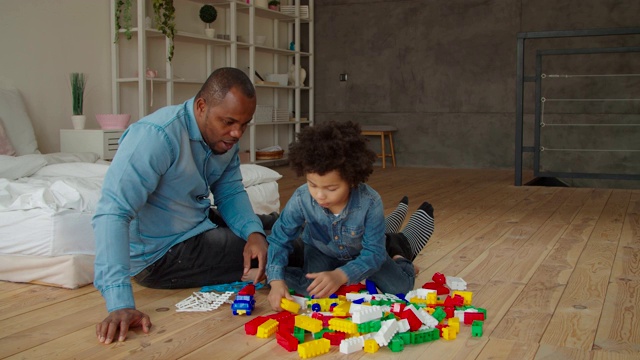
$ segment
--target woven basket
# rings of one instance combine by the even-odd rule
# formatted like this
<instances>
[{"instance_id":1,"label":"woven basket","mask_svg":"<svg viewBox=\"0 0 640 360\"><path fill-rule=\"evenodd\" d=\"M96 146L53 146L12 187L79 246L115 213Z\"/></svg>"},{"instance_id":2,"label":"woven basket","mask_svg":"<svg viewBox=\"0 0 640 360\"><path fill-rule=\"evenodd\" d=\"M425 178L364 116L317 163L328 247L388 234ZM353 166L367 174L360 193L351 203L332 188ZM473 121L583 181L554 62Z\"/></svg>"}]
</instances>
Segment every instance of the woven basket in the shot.
<instances>
[{"instance_id":1,"label":"woven basket","mask_svg":"<svg viewBox=\"0 0 640 360\"><path fill-rule=\"evenodd\" d=\"M256 160L270 160L279 159L283 158L284 154L284 150L279 150L281 151L256 151Z\"/></svg>"}]
</instances>

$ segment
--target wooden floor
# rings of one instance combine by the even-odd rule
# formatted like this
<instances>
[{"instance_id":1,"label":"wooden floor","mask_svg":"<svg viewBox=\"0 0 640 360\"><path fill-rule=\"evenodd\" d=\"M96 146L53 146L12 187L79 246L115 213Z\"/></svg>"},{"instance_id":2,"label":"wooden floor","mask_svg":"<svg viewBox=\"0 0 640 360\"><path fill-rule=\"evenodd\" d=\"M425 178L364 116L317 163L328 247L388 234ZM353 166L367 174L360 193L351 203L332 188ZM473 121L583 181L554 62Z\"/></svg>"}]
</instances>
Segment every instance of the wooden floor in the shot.
<instances>
[{"instance_id":1,"label":"wooden floor","mask_svg":"<svg viewBox=\"0 0 640 360\"><path fill-rule=\"evenodd\" d=\"M435 271L465 279L474 295L473 303L488 310L483 337L472 339L469 328L463 328L455 340L408 346L400 354L383 347L377 354L356 353L348 356L340 353L336 347L319 358L423 359L640 359L640 190L533 187L514 187L512 171L457 170L406 168L377 168L369 183L382 195L388 214L405 194L409 196L411 213L424 201L430 201L435 207L436 232L416 261L421 268L416 287L428 282ZM42 286L0 282L0 358L23 359L272 359L298 359L297 353L288 353L272 339L261 339L244 334L243 325L250 318L232 315L228 305L212 313L176 313L173 306L197 289L169 291L148 289L134 285L137 307L151 315L153 326L149 336L137 330L123 343L100 345L95 338L94 325L106 316L103 299L91 285L74 291ZM286 176L280 182L282 205L301 182L287 168L276 168ZM271 313L266 303L267 291L259 290L255 315Z\"/></svg>"}]
</instances>

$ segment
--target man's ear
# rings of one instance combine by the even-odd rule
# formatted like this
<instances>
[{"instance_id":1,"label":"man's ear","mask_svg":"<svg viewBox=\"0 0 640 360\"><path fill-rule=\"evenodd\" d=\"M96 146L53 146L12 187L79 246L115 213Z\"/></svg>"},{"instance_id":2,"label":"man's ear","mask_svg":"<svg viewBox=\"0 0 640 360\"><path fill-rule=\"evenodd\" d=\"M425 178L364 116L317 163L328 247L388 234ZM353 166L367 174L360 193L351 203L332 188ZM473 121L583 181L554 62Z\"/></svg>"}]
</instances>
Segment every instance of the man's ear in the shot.
<instances>
[{"instance_id":1,"label":"man's ear","mask_svg":"<svg viewBox=\"0 0 640 360\"><path fill-rule=\"evenodd\" d=\"M194 114L197 120L205 116L207 107L205 99L200 97L201 98L196 98L194 102Z\"/></svg>"}]
</instances>

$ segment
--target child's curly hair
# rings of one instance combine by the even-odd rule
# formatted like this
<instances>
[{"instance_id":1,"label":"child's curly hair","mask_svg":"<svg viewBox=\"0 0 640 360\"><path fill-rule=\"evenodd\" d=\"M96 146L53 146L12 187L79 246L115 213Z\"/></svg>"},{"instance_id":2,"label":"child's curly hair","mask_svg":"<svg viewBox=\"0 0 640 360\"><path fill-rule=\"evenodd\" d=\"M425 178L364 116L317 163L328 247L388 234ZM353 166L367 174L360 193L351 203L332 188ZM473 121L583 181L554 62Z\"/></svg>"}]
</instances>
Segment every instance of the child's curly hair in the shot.
<instances>
[{"instance_id":1,"label":"child's curly hair","mask_svg":"<svg viewBox=\"0 0 640 360\"><path fill-rule=\"evenodd\" d=\"M353 187L365 182L373 171L373 164L377 158L377 154L367 147L367 140L361 133L360 125L351 121L343 122L330 121L305 128L297 135L297 142L293 142L289 147L289 159L291 168L296 172L297 176L301 176L311 173L323 175L334 170L338 171L343 179Z\"/></svg>"}]
</instances>

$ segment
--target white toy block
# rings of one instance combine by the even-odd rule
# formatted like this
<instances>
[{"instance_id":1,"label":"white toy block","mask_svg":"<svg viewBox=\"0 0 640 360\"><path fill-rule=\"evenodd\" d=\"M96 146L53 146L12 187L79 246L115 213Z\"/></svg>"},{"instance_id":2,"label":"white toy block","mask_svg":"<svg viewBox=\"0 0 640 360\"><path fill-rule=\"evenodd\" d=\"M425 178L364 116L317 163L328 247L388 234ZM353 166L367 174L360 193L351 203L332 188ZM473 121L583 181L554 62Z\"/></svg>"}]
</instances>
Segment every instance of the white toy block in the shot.
<instances>
[{"instance_id":1,"label":"white toy block","mask_svg":"<svg viewBox=\"0 0 640 360\"><path fill-rule=\"evenodd\" d=\"M416 290L416 297L420 298L421 299L427 299L427 294L432 293L436 293L437 295L437 291L436 290L428 289L422 289L422 288Z\"/></svg>"},{"instance_id":2,"label":"white toy block","mask_svg":"<svg viewBox=\"0 0 640 360\"><path fill-rule=\"evenodd\" d=\"M352 337L354 338L350 338L342 340L340 344L340 352L344 354L349 354L358 351L362 350L364 347L364 339L361 337Z\"/></svg>"},{"instance_id":3,"label":"white toy block","mask_svg":"<svg viewBox=\"0 0 640 360\"><path fill-rule=\"evenodd\" d=\"M409 300L415 297L418 297L417 292L417 290L411 290L405 294L405 299L408 300Z\"/></svg>"},{"instance_id":4,"label":"white toy block","mask_svg":"<svg viewBox=\"0 0 640 360\"><path fill-rule=\"evenodd\" d=\"M372 301L371 300L373 295L361 293L347 293L346 295L346 299L353 302L353 301L357 300L362 299L366 302Z\"/></svg>"},{"instance_id":5,"label":"white toy block","mask_svg":"<svg viewBox=\"0 0 640 360\"><path fill-rule=\"evenodd\" d=\"M463 278L446 276L446 284L449 289L454 290L458 290L462 291L467 289L467 283L462 279Z\"/></svg>"},{"instance_id":6,"label":"white toy block","mask_svg":"<svg viewBox=\"0 0 640 360\"><path fill-rule=\"evenodd\" d=\"M351 312L352 316L351 321L356 324L361 324L365 322L382 318L383 314L383 310L378 306L362 306L359 311L355 312Z\"/></svg>"},{"instance_id":7,"label":"white toy block","mask_svg":"<svg viewBox=\"0 0 640 360\"><path fill-rule=\"evenodd\" d=\"M380 330L374 335L374 339L375 339L379 346L387 346L390 341L393 337L398 331L398 325L396 320L389 320L383 321Z\"/></svg>"},{"instance_id":8,"label":"white toy block","mask_svg":"<svg viewBox=\"0 0 640 360\"><path fill-rule=\"evenodd\" d=\"M419 311L417 312L421 314L421 317L419 316L424 325L430 328L434 328L438 325L439 321L426 311L422 309L417 310Z\"/></svg>"},{"instance_id":9,"label":"white toy block","mask_svg":"<svg viewBox=\"0 0 640 360\"><path fill-rule=\"evenodd\" d=\"M408 321L407 319L403 319L398 321L397 320L398 328L398 332L403 333L401 332L406 332L410 330L410 326Z\"/></svg>"},{"instance_id":10,"label":"white toy block","mask_svg":"<svg viewBox=\"0 0 640 360\"><path fill-rule=\"evenodd\" d=\"M307 300L305 297L295 296L297 295L292 295L292 297L293 301L300 305L300 308L303 309L307 309Z\"/></svg>"}]
</instances>

